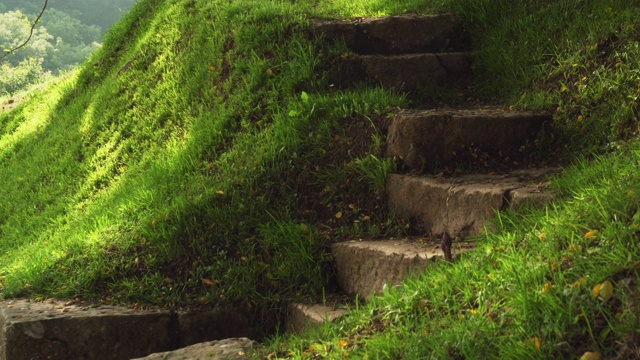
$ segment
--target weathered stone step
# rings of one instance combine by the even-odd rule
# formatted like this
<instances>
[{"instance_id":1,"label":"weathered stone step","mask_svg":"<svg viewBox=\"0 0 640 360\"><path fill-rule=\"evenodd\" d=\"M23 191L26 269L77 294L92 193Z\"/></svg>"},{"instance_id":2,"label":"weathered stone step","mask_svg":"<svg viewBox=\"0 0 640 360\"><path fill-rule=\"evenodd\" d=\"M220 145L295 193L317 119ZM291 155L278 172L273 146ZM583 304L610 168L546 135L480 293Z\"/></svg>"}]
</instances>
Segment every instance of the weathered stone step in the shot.
<instances>
[{"instance_id":1,"label":"weathered stone step","mask_svg":"<svg viewBox=\"0 0 640 360\"><path fill-rule=\"evenodd\" d=\"M387 192L390 209L395 210L398 217L415 220L434 235L447 232L453 237L464 237L482 235L484 226L489 224L489 220L494 217L496 211L507 209L515 209L524 205L545 203L553 199L553 194L546 190L548 176L554 173L556 169L516 170L507 175L469 175L453 178L422 176L413 176L393 174L388 177Z\"/></svg>"},{"instance_id":2,"label":"weathered stone step","mask_svg":"<svg viewBox=\"0 0 640 360\"><path fill-rule=\"evenodd\" d=\"M381 293L385 285L390 286L398 284L412 274L425 270L429 262L439 258L444 258L444 254L438 246L422 244L414 239L394 239L381 241L353 241L337 243L331 246L335 263L338 282L341 288L346 294L355 295L362 299L368 299L373 295ZM455 243L453 252L457 253L474 245L471 243Z\"/></svg>"},{"instance_id":3,"label":"weathered stone step","mask_svg":"<svg viewBox=\"0 0 640 360\"><path fill-rule=\"evenodd\" d=\"M32 302L24 300L0 302L0 360L75 359L129 359L178 348L207 341L239 336L250 336L249 322L242 312L234 309L191 312L147 311L111 306L84 306L56 301Z\"/></svg>"},{"instance_id":4,"label":"weathered stone step","mask_svg":"<svg viewBox=\"0 0 640 360\"><path fill-rule=\"evenodd\" d=\"M544 124L551 121L551 115L545 112L533 111L513 111L492 107L471 109L448 109L404 111L395 116L389 128L387 140L387 156L396 158L409 170L420 172L446 168L453 170L457 166L469 166L478 162L484 162L486 166L497 165L506 170L526 163L535 148L534 141Z\"/></svg>"},{"instance_id":5,"label":"weathered stone step","mask_svg":"<svg viewBox=\"0 0 640 360\"><path fill-rule=\"evenodd\" d=\"M440 14L438 15L407 15L378 18L365 18L334 20L313 20L315 35L324 35L326 39L332 41L342 37L349 48L360 54L392 54L458 51L467 49L467 37L462 30L460 16L453 14Z\"/></svg>"},{"instance_id":6,"label":"weathered stone step","mask_svg":"<svg viewBox=\"0 0 640 360\"><path fill-rule=\"evenodd\" d=\"M339 318L348 312L342 304L308 304L296 303L289 306L287 317L285 321L285 328L287 331L299 334L305 330L319 325L327 321L331 322Z\"/></svg>"},{"instance_id":7,"label":"weathered stone step","mask_svg":"<svg viewBox=\"0 0 640 360\"><path fill-rule=\"evenodd\" d=\"M243 360L252 358L252 353L261 346L255 342L247 338L230 338L222 340L206 342L193 345L177 350L152 354L143 358L133 360Z\"/></svg>"},{"instance_id":8,"label":"weathered stone step","mask_svg":"<svg viewBox=\"0 0 640 360\"><path fill-rule=\"evenodd\" d=\"M415 90L423 86L428 86L463 78L470 74L473 54L464 52L456 52L452 53L429 53L394 55L365 55L355 56L352 60L356 66L360 66L363 71L358 71L377 81L383 86L408 91Z\"/></svg>"}]
</instances>

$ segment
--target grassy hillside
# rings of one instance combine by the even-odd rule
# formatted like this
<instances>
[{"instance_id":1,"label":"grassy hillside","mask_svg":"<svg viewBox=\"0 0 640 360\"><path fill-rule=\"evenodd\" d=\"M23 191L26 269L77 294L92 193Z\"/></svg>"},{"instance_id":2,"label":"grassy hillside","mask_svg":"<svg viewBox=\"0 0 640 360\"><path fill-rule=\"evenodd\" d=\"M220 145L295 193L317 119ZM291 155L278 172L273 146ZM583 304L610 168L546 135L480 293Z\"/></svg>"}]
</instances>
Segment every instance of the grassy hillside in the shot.
<instances>
[{"instance_id":1,"label":"grassy hillside","mask_svg":"<svg viewBox=\"0 0 640 360\"><path fill-rule=\"evenodd\" d=\"M107 36L103 47L80 70L37 92L15 110L0 115L0 273L2 296L61 297L150 305L181 306L232 304L253 308L262 319L276 318L284 299L300 297L318 298L331 288L327 252L328 244L341 238L401 235L412 228L387 217L383 193L385 177L395 165L382 157L382 128L393 108L411 106L404 95L367 85L343 91L331 86L344 48L308 37L309 18L456 11L462 13L478 50L476 86L470 96L522 107L545 108L555 111L555 120L541 144L540 153L573 161L585 154L589 157L555 185L565 199L546 211L510 215L500 220L500 232L482 240L480 251L394 291L337 326L312 337L286 340L287 346L274 345L274 352L285 356L358 356L415 358L416 354L432 354L434 358L479 357L571 357L588 348L611 354L635 342L638 314L636 306L639 256L637 239L638 147L636 139L640 82L640 10L634 1L541 1L414 0L400 3L392 0L299 2L256 0L142 0ZM590 291L607 280L613 284L613 297Z\"/></svg>"}]
</instances>

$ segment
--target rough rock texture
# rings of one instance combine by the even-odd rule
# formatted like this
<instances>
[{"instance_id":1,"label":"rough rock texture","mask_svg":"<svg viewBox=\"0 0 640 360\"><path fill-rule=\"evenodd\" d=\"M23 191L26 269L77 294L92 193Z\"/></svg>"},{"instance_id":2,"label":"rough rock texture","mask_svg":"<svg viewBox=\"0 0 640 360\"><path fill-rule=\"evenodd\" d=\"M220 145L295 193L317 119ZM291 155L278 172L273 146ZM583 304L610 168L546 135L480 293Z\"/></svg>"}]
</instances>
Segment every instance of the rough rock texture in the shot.
<instances>
[{"instance_id":1,"label":"rough rock texture","mask_svg":"<svg viewBox=\"0 0 640 360\"><path fill-rule=\"evenodd\" d=\"M455 167L457 163L480 161L484 158L512 167L517 163L525 161L533 148L533 141L545 123L551 120L551 116L546 113L530 111L511 111L494 108L457 110L447 109L402 112L395 117L389 129L387 140L387 155L398 159L408 169L419 172L450 167Z\"/></svg>"},{"instance_id":2,"label":"rough rock texture","mask_svg":"<svg viewBox=\"0 0 640 360\"><path fill-rule=\"evenodd\" d=\"M420 54L409 54L388 56L372 55L366 55L355 57L361 62L365 72L369 77L378 81L381 85L402 90L414 90L422 86L460 78L470 73L472 54L457 52L455 53Z\"/></svg>"},{"instance_id":3,"label":"rough rock texture","mask_svg":"<svg viewBox=\"0 0 640 360\"><path fill-rule=\"evenodd\" d=\"M441 14L437 15L408 15L379 18L365 18L338 20L314 20L314 34L325 36L326 39L331 41L343 37L348 47L361 54L391 54L454 51L464 50L468 45L467 36L463 33L460 23L460 16L453 14Z\"/></svg>"},{"instance_id":4,"label":"rough rock texture","mask_svg":"<svg viewBox=\"0 0 640 360\"><path fill-rule=\"evenodd\" d=\"M207 342L194 345L188 347L173 351L152 354L146 357L137 359L153 360L237 360L250 359L252 351L258 347L257 343L247 338L230 338L225 340Z\"/></svg>"},{"instance_id":5,"label":"rough rock texture","mask_svg":"<svg viewBox=\"0 0 640 360\"><path fill-rule=\"evenodd\" d=\"M288 311L287 318L285 322L285 330L296 333L301 333L306 329L320 324L326 321L332 321L346 314L347 310L346 309L328 305L316 304L311 305L301 304L290 304Z\"/></svg>"},{"instance_id":6,"label":"rough rock texture","mask_svg":"<svg viewBox=\"0 0 640 360\"><path fill-rule=\"evenodd\" d=\"M412 176L393 174L388 178L387 191L390 208L397 212L398 217L417 220L422 226L433 234L439 234L446 231L452 236L461 238L482 234L484 226L489 224L489 220L495 215L495 211L549 201L554 196L546 191L546 175L553 173L553 169L540 169L542 170L515 171L508 175L468 175L455 178Z\"/></svg>"},{"instance_id":7,"label":"rough rock texture","mask_svg":"<svg viewBox=\"0 0 640 360\"><path fill-rule=\"evenodd\" d=\"M348 295L357 295L363 299L368 299L373 295L381 293L385 284L391 286L399 283L411 274L424 270L430 260L437 258L443 258L442 250L434 246L428 247L415 242L402 239L396 240L374 241L353 241L337 243L331 246L332 252L335 262L338 282L342 290ZM460 243L454 252L460 252Z\"/></svg>"},{"instance_id":8,"label":"rough rock texture","mask_svg":"<svg viewBox=\"0 0 640 360\"><path fill-rule=\"evenodd\" d=\"M195 341L205 341L247 334L247 321L239 311L224 310L184 314L177 314L166 311L144 311L112 306L81 306L56 301L34 302L23 300L0 302L0 360L79 359L128 359L168 350L191 344Z\"/></svg>"}]
</instances>

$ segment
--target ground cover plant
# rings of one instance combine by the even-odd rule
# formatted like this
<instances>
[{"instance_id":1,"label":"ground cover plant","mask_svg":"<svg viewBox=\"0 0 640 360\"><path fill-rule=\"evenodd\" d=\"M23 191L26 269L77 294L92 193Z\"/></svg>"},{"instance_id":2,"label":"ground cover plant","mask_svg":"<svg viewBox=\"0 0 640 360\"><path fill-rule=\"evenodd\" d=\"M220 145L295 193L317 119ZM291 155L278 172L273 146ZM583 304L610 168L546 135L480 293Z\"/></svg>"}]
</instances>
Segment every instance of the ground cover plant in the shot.
<instances>
[{"instance_id":1,"label":"ground cover plant","mask_svg":"<svg viewBox=\"0 0 640 360\"><path fill-rule=\"evenodd\" d=\"M467 358L578 357L588 350L622 358L636 351L638 254L637 231L638 176L637 107L640 85L639 11L634 1L380 1L335 1L313 2L260 1L142 0L105 38L104 46L76 71L32 95L16 109L0 115L0 276L2 296L58 297L145 306L191 307L235 304L254 311L259 324L275 325L286 300L298 298L320 299L331 286L327 245L343 238L401 235L412 229L390 217L384 206L384 181L394 164L382 157L382 129L393 109L411 105L405 95L366 84L350 89L334 89L330 79L344 48L308 36L309 17L378 16L402 13L456 11L463 15L478 52L473 99L500 100L507 106L551 109L556 117L540 146L541 154L578 164L555 184L561 198L550 209L501 216L498 232L479 240L479 249L451 265L445 264L353 312L340 323L305 336L272 341L268 353L273 357Z\"/></svg>"},{"instance_id":2,"label":"ground cover plant","mask_svg":"<svg viewBox=\"0 0 640 360\"><path fill-rule=\"evenodd\" d=\"M267 353L273 358L430 358L434 359L483 358L577 358L586 359L638 357L638 274L640 267L637 226L638 148L637 138L639 70L638 5L627 2L499 2L479 1L450 4L465 15L480 52L476 64L479 92L505 96L514 106L547 107L555 112L553 128L547 134L556 154L575 165L552 183L559 199L547 208L503 215L496 220L497 231L479 240L479 250L464 255L453 264L444 263L369 302L366 306L357 305L347 317L304 335L274 339Z\"/></svg>"}]
</instances>

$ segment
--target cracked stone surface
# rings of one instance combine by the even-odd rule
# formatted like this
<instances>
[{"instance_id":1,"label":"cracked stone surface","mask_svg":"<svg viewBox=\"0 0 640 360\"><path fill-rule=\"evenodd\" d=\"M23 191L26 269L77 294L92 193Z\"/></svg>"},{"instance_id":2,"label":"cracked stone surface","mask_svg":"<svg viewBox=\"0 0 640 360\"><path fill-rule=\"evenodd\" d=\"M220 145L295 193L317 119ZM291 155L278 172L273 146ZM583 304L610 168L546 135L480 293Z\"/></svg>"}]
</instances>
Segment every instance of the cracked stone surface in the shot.
<instances>
[{"instance_id":1,"label":"cracked stone surface","mask_svg":"<svg viewBox=\"0 0 640 360\"><path fill-rule=\"evenodd\" d=\"M473 55L469 53L455 52L457 53L438 53L408 54L387 56L377 55L364 55L356 57L362 64L368 76L380 82L382 86L404 90L414 90L422 86L459 78L469 74Z\"/></svg>"},{"instance_id":2,"label":"cracked stone surface","mask_svg":"<svg viewBox=\"0 0 640 360\"><path fill-rule=\"evenodd\" d=\"M394 174L390 175L387 184L387 193L390 208L396 211L396 216L417 221L431 234L440 234L446 231L452 236L463 238L482 234L484 226L489 225L496 211L528 205L544 203L553 199L553 195L546 191L547 184L546 179L548 175L554 173L554 169L541 169L516 171L506 175L469 175L453 178L422 176L413 176Z\"/></svg>"},{"instance_id":3,"label":"cracked stone surface","mask_svg":"<svg viewBox=\"0 0 640 360\"><path fill-rule=\"evenodd\" d=\"M343 37L348 47L361 54L388 54L454 51L464 50L467 46L468 40L460 25L460 16L455 14L439 14L435 15L405 15L380 18L364 18L333 20L313 20L314 34L324 36L327 40L332 41Z\"/></svg>"},{"instance_id":4,"label":"cracked stone surface","mask_svg":"<svg viewBox=\"0 0 640 360\"><path fill-rule=\"evenodd\" d=\"M248 322L241 312L236 310L217 310L205 312L183 313L173 313L168 311L136 310L113 306L86 306L52 300L40 302L35 302L24 300L0 301L0 360L79 359L129 359L188 345L196 341L214 340L217 335L221 338L239 336L248 332Z\"/></svg>"},{"instance_id":5,"label":"cracked stone surface","mask_svg":"<svg viewBox=\"0 0 640 360\"><path fill-rule=\"evenodd\" d=\"M335 262L338 282L342 290L348 295L357 295L362 299L368 299L373 295L381 293L385 285L390 286L396 285L411 275L426 270L429 262L444 257L442 250L437 246L424 245L412 240L404 239L394 239L381 241L352 241L333 244L331 249ZM454 253L460 253L464 248L474 246L470 243L454 244Z\"/></svg>"},{"instance_id":6,"label":"cracked stone surface","mask_svg":"<svg viewBox=\"0 0 640 360\"><path fill-rule=\"evenodd\" d=\"M395 116L389 128L387 140L387 156L396 158L408 169L417 172L429 171L447 167L454 168L457 163L469 163L477 161L491 161L511 168L525 161L534 148L534 139L546 123L551 121L551 116L545 112L525 111L512 111L491 107L459 110L449 109L405 111Z\"/></svg>"},{"instance_id":7,"label":"cracked stone surface","mask_svg":"<svg viewBox=\"0 0 640 360\"><path fill-rule=\"evenodd\" d=\"M197 344L177 350L153 354L136 360L228 360L242 360L251 358L251 353L259 346L256 342L247 338L229 338L224 340L206 342Z\"/></svg>"}]
</instances>

